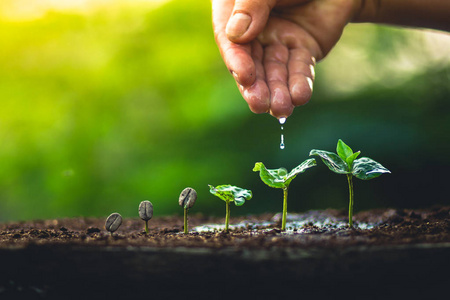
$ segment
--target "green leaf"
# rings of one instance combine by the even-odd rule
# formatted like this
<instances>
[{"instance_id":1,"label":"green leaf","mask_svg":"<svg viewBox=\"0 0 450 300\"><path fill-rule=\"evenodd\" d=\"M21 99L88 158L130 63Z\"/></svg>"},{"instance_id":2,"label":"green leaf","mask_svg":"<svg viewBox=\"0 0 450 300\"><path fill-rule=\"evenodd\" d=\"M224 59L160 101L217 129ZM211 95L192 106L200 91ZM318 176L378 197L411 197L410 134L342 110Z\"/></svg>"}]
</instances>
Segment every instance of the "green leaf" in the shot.
<instances>
[{"instance_id":1,"label":"green leaf","mask_svg":"<svg viewBox=\"0 0 450 300\"><path fill-rule=\"evenodd\" d=\"M313 159L308 159L303 162L292 170L291 171L287 176L285 180L285 185L289 185L292 180L300 173L302 173L306 171L308 169L317 165L315 159L311 158Z\"/></svg>"},{"instance_id":2,"label":"green leaf","mask_svg":"<svg viewBox=\"0 0 450 300\"><path fill-rule=\"evenodd\" d=\"M260 172L260 177L263 182L270 187L275 188L284 188L285 186L285 180L287 173L286 169L282 168L276 169L267 169L262 162L257 162L254 167L253 170L255 172Z\"/></svg>"},{"instance_id":3,"label":"green leaf","mask_svg":"<svg viewBox=\"0 0 450 300\"><path fill-rule=\"evenodd\" d=\"M245 200L249 200L252 198L252 194L251 190L248 190L240 188L235 186L229 185L220 185L215 187L211 185L209 185L210 189L210 193L214 195L227 202L234 202L236 206L242 206L245 202Z\"/></svg>"},{"instance_id":4,"label":"green leaf","mask_svg":"<svg viewBox=\"0 0 450 300\"><path fill-rule=\"evenodd\" d=\"M350 170L352 170L353 166L353 164L354 160L358 157L361 152L360 151L353 153L351 156L347 157L346 161L348 165Z\"/></svg>"},{"instance_id":5,"label":"green leaf","mask_svg":"<svg viewBox=\"0 0 450 300\"><path fill-rule=\"evenodd\" d=\"M336 151L340 158L342 158L342 160L347 161L347 158L353 155L353 150L346 144L340 139L339 138L337 145Z\"/></svg>"},{"instance_id":6,"label":"green leaf","mask_svg":"<svg viewBox=\"0 0 450 300\"><path fill-rule=\"evenodd\" d=\"M353 164L353 169L352 174L359 179L366 180L372 179L377 177L385 173L391 173L390 171L379 163L367 157L361 157L363 158L356 159Z\"/></svg>"},{"instance_id":7,"label":"green leaf","mask_svg":"<svg viewBox=\"0 0 450 300\"><path fill-rule=\"evenodd\" d=\"M290 183L299 173L303 173L306 170L316 165L315 159L307 159L295 168L288 174L285 168L273 169L267 169L264 164L260 162L256 163L253 169L254 172L260 171L260 177L263 182L269 186L273 188L284 188L288 187Z\"/></svg>"},{"instance_id":8,"label":"green leaf","mask_svg":"<svg viewBox=\"0 0 450 300\"><path fill-rule=\"evenodd\" d=\"M315 155L319 156L327 167L332 171L338 174L350 174L347 163L336 154L331 152L320 150L318 150L314 149L310 151L310 156Z\"/></svg>"},{"instance_id":9,"label":"green leaf","mask_svg":"<svg viewBox=\"0 0 450 300\"><path fill-rule=\"evenodd\" d=\"M234 199L234 204L237 206L242 206L245 202L245 198L241 197L237 198Z\"/></svg>"}]
</instances>

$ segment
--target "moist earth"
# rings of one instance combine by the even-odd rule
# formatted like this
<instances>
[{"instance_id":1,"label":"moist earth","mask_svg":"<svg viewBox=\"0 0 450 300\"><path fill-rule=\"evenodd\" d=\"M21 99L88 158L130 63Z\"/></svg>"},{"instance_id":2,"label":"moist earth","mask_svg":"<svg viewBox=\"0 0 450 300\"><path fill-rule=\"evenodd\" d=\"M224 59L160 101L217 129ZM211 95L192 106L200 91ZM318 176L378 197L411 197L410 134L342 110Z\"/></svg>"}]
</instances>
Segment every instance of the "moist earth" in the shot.
<instances>
[{"instance_id":1,"label":"moist earth","mask_svg":"<svg viewBox=\"0 0 450 300\"><path fill-rule=\"evenodd\" d=\"M450 248L450 207L435 206L427 209L379 209L361 212L354 216L355 228L348 228L347 211L333 209L288 214L287 231L280 231L280 214L266 214L232 218L229 233L223 231L223 219L195 214L189 216L190 234L184 235L182 216L155 217L149 221L149 234L144 233L144 222L136 218L124 219L122 226L113 235L104 229L105 218L77 218L4 223L0 225L0 262L3 270L0 275L0 299L25 299L75 298L91 296L150 295L165 299L186 295L220 299L226 296L250 298L266 298L300 294L328 298L341 293L352 299L353 292L363 293L365 299L392 299L406 296L410 298L431 297L445 290L450 282L448 273Z\"/></svg>"}]
</instances>

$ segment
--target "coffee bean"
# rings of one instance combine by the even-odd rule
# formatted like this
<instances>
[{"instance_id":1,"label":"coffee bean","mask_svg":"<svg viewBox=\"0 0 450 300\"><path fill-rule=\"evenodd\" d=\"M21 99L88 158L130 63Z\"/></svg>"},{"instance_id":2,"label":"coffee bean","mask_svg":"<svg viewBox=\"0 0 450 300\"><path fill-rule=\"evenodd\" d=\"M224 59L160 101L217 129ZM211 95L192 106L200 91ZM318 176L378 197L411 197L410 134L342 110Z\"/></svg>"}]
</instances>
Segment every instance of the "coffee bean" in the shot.
<instances>
[{"instance_id":1,"label":"coffee bean","mask_svg":"<svg viewBox=\"0 0 450 300\"><path fill-rule=\"evenodd\" d=\"M105 225L105 229L110 232L112 233L114 232L121 226L122 222L122 216L118 213L112 213L107 219Z\"/></svg>"},{"instance_id":2,"label":"coffee bean","mask_svg":"<svg viewBox=\"0 0 450 300\"><path fill-rule=\"evenodd\" d=\"M139 215L142 220L147 221L151 219L153 215L153 206L151 202L147 200L143 201L142 201L139 206Z\"/></svg>"},{"instance_id":3,"label":"coffee bean","mask_svg":"<svg viewBox=\"0 0 450 300\"><path fill-rule=\"evenodd\" d=\"M185 208L186 209L193 207L197 198L197 193L193 188L187 187L189 188L185 188L181 193L179 199L179 205Z\"/></svg>"}]
</instances>

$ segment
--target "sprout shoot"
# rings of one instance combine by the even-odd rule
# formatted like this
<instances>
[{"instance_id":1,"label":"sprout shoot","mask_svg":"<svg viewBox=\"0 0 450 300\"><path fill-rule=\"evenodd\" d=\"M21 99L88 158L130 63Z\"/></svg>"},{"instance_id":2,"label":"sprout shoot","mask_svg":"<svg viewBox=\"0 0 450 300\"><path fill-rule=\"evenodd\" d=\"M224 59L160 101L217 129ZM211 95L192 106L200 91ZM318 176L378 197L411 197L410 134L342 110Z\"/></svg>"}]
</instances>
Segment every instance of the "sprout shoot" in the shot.
<instances>
[{"instance_id":1,"label":"sprout shoot","mask_svg":"<svg viewBox=\"0 0 450 300\"><path fill-rule=\"evenodd\" d=\"M288 173L286 169L282 168L276 169L266 169L263 163L259 162L256 163L253 169L254 172L260 172L260 177L263 182L270 187L275 188L281 188L283 191L283 204L282 223L281 230L285 231L286 227L287 209L287 205L288 189L291 182L299 173L303 173L307 169L312 167L316 165L315 159L307 159L295 168Z\"/></svg>"},{"instance_id":2,"label":"sprout shoot","mask_svg":"<svg viewBox=\"0 0 450 300\"><path fill-rule=\"evenodd\" d=\"M243 189L235 186L227 185L221 185L216 187L209 185L210 189L210 193L218 197L226 202L226 209L225 228L225 232L228 232L229 227L229 223L230 211L229 203L233 201L236 206L242 206L245 202L245 200L249 200L252 198L252 194L251 190Z\"/></svg>"},{"instance_id":3,"label":"sprout shoot","mask_svg":"<svg viewBox=\"0 0 450 300\"><path fill-rule=\"evenodd\" d=\"M147 200L143 201L142 201L139 206L139 217L143 220L145 221L145 233L147 234L149 233L148 222L152 217L153 215L153 206L151 202Z\"/></svg>"},{"instance_id":4,"label":"sprout shoot","mask_svg":"<svg viewBox=\"0 0 450 300\"><path fill-rule=\"evenodd\" d=\"M197 198L197 193L194 188L186 187L181 193L179 197L179 205L183 207L184 209L184 233L188 235L188 210L194 205Z\"/></svg>"}]
</instances>

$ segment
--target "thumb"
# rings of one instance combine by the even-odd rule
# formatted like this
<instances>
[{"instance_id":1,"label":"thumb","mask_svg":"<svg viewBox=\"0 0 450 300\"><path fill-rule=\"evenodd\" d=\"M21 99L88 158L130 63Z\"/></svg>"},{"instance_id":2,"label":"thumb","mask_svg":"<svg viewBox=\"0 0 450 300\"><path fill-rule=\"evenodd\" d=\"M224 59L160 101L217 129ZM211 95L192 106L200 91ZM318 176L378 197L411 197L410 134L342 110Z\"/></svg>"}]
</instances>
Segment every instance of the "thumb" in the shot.
<instances>
[{"instance_id":1,"label":"thumb","mask_svg":"<svg viewBox=\"0 0 450 300\"><path fill-rule=\"evenodd\" d=\"M226 27L226 33L229 40L236 43L247 43L256 38L258 34L262 32L267 22L271 10L276 4L277 0L236 0L235 2L233 11Z\"/></svg>"}]
</instances>

